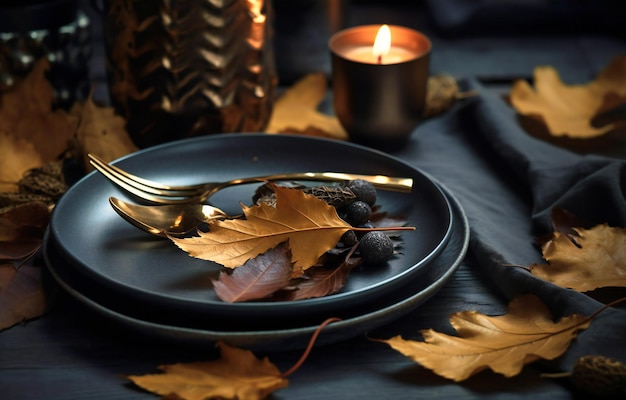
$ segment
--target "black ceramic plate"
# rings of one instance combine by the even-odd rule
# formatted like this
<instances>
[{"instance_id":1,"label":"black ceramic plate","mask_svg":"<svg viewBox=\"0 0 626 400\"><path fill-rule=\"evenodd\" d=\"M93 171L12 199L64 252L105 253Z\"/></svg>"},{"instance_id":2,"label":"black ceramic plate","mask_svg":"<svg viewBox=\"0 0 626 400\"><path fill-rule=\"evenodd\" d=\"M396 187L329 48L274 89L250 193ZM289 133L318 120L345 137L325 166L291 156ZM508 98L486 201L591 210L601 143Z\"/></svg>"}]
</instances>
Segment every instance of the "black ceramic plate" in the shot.
<instances>
[{"instance_id":1,"label":"black ceramic plate","mask_svg":"<svg viewBox=\"0 0 626 400\"><path fill-rule=\"evenodd\" d=\"M205 327L198 327L196 321L188 320L173 324L164 313L154 315L147 310L138 309L116 296L111 296L103 287L88 279L80 278L68 265L48 235L48 239L44 243L44 256L49 269L55 279L68 293L91 309L116 323L120 327L134 332L169 341L181 341L189 345L210 345L219 340L235 345L267 351L274 350L300 349L306 346L317 325L313 324L279 328L270 325L258 330L224 330L219 321L207 322ZM456 199L449 195L452 205L455 221L451 237L442 253L424 268L421 278L385 297L378 306L366 311L357 312L324 328L316 344L330 344L369 332L410 312L437 293L453 275L460 265L466 254L469 242L469 227L464 212Z\"/></svg>"},{"instance_id":2,"label":"black ceramic plate","mask_svg":"<svg viewBox=\"0 0 626 400\"><path fill-rule=\"evenodd\" d=\"M217 299L209 281L222 268L214 263L192 258L165 239L154 237L135 228L118 216L109 205L108 197L115 196L128 201L137 201L96 172L89 174L70 189L57 204L50 223L51 239L78 274L82 274L109 288L112 295L125 296L135 304L173 313L181 312L236 322L246 320L246 326L255 326L251 318L266 323L291 324L297 319L309 321L312 316L323 316L375 302L418 276L422 268L440 253L450 236L453 220L449 202L437 185L423 172L384 153L344 142L297 136L256 134L229 134L203 137L171 143L143 150L118 160L117 165L129 171L153 180L177 184L227 180L235 178L276 173L329 170L333 171L413 177L414 187L410 194L378 190L378 203L388 214L406 217L410 226L415 226L417 230L402 232L402 254L394 258L383 268L358 268L352 272L342 292L321 298L287 302L254 302L229 304ZM232 214L240 213L240 201L250 205L252 194L259 185L245 185L224 190L211 197L211 203Z\"/></svg>"}]
</instances>

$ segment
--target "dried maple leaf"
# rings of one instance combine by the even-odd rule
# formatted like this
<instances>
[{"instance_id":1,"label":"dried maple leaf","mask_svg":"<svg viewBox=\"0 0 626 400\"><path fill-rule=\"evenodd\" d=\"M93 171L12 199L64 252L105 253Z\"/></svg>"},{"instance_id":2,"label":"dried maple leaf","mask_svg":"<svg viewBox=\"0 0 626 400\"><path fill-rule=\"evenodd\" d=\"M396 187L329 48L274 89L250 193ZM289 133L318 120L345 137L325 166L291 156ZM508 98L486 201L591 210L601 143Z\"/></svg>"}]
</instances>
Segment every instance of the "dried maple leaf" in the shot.
<instances>
[{"instance_id":1,"label":"dried maple leaf","mask_svg":"<svg viewBox=\"0 0 626 400\"><path fill-rule=\"evenodd\" d=\"M0 331L27 320L38 317L44 314L47 308L46 297L42 282L42 268L26 264L16 268L11 264L0 264Z\"/></svg>"},{"instance_id":2,"label":"dried maple leaf","mask_svg":"<svg viewBox=\"0 0 626 400\"><path fill-rule=\"evenodd\" d=\"M286 294L285 299L291 301L304 299L321 297L336 293L344 287L350 272L360 262L360 258L358 259L349 258L336 267L332 267L321 266L307 270L306 277L292 284L293 289Z\"/></svg>"},{"instance_id":3,"label":"dried maple leaf","mask_svg":"<svg viewBox=\"0 0 626 400\"><path fill-rule=\"evenodd\" d=\"M0 264L0 331L26 320L37 317L43 314L47 308L42 282L42 268L23 263L33 256L41 246L43 234L48 222L50 213L46 204L33 202L14 207L0 213L0 262L6 262L6 264ZM15 266L14 262L22 263L19 268Z\"/></svg>"},{"instance_id":4,"label":"dried maple leaf","mask_svg":"<svg viewBox=\"0 0 626 400\"><path fill-rule=\"evenodd\" d=\"M207 362L181 363L158 367L165 373L139 376L128 376L130 380L139 386L154 393L165 396L174 395L186 400L203 400L211 398L246 400L264 399L274 391L287 386L289 382L282 377L280 372L266 357L262 360L257 359L252 352L229 346L219 341L218 345L221 351L221 359Z\"/></svg>"},{"instance_id":5,"label":"dried maple leaf","mask_svg":"<svg viewBox=\"0 0 626 400\"><path fill-rule=\"evenodd\" d=\"M27 170L41 166L48 162L54 161L64 151L76 128L76 119L62 110L52 110L54 100L52 87L45 77L45 71L49 68L47 59L41 59L34 66L33 70L23 79L18 81L0 96L0 156L0 192L15 192L19 189L17 183Z\"/></svg>"},{"instance_id":6,"label":"dried maple leaf","mask_svg":"<svg viewBox=\"0 0 626 400\"><path fill-rule=\"evenodd\" d=\"M36 62L32 71L23 79L18 82L0 96L0 120L2 124L1 130L5 134L22 139L32 144L44 163L53 161L66 150L69 141L75 133L77 123L77 119L61 109L53 110L54 98L52 86L46 78L45 73L49 66L47 59L43 58Z\"/></svg>"},{"instance_id":7,"label":"dried maple leaf","mask_svg":"<svg viewBox=\"0 0 626 400\"><path fill-rule=\"evenodd\" d=\"M83 104L77 103L73 106L71 113L79 118L79 125L76 134L76 140L80 150L79 152L83 158L83 163L86 171L93 169L88 160L87 154L92 153L97 155L108 162L138 150L130 138L126 129L126 121L118 115L116 115L114 109L110 107L100 107L96 105L90 96Z\"/></svg>"},{"instance_id":8,"label":"dried maple leaf","mask_svg":"<svg viewBox=\"0 0 626 400\"><path fill-rule=\"evenodd\" d=\"M265 132L278 133L299 131L305 133L313 131L315 136L326 136L343 140L347 139L347 134L336 118L317 111L318 106L327 93L327 83L324 74L314 73L306 76L284 92L275 102L273 112Z\"/></svg>"},{"instance_id":9,"label":"dried maple leaf","mask_svg":"<svg viewBox=\"0 0 626 400\"><path fill-rule=\"evenodd\" d=\"M550 264L534 264L528 268L533 275L554 283L560 286L584 292L603 287L626 286L626 228L610 227L605 223L588 229L578 228L572 228L575 234L568 234L561 232L554 232L553 237L542 245L543 258Z\"/></svg>"},{"instance_id":10,"label":"dried maple leaf","mask_svg":"<svg viewBox=\"0 0 626 400\"><path fill-rule=\"evenodd\" d=\"M249 260L241 267L235 269L229 273L222 271L218 280L214 280L213 284L216 295L222 300L228 302L240 302L255 299L261 299L270 296L277 291L285 287L290 281L292 270L288 246L284 243L258 256Z\"/></svg>"},{"instance_id":11,"label":"dried maple leaf","mask_svg":"<svg viewBox=\"0 0 626 400\"><path fill-rule=\"evenodd\" d=\"M33 254L41 245L44 231L49 220L50 212L46 204L37 202L31 202L8 209L0 214L0 260L7 260L9 261L22 260Z\"/></svg>"},{"instance_id":12,"label":"dried maple leaf","mask_svg":"<svg viewBox=\"0 0 626 400\"><path fill-rule=\"evenodd\" d=\"M519 113L544 122L552 136L566 136L579 139L597 137L615 129L616 123L610 123L597 127L593 125L592 120L600 114L626 101L626 56L616 58L604 69L599 73L595 80L585 85L565 85L560 78L558 73L553 67L543 66L535 68L534 73L535 90L526 81L520 80L515 82L510 93L510 99L512 104Z\"/></svg>"},{"instance_id":13,"label":"dried maple leaf","mask_svg":"<svg viewBox=\"0 0 626 400\"><path fill-rule=\"evenodd\" d=\"M439 375L455 381L462 381L487 368L508 377L518 374L524 365L540 359L553 359L564 353L578 331L587 328L591 318L578 315L567 316L555 323L549 309L535 295L522 295L510 301L506 315L491 317L472 311L466 311L453 314L450 318L451 323L460 336L452 336L437 332L431 329L422 331L424 341L405 340L399 336L383 341L396 350Z\"/></svg>"},{"instance_id":14,"label":"dried maple leaf","mask_svg":"<svg viewBox=\"0 0 626 400\"><path fill-rule=\"evenodd\" d=\"M337 216L335 208L312 195L308 195L297 189L293 189L271 184L276 194L276 207L261 204L253 207L242 206L246 220L237 219L213 222L209 232L199 232L199 236L180 239L170 238L177 246L194 257L219 263L229 268L235 268L244 264L248 260L288 240L294 266L294 276L300 276L301 272L315 265L320 256L334 247L344 233L353 227Z\"/></svg>"}]
</instances>

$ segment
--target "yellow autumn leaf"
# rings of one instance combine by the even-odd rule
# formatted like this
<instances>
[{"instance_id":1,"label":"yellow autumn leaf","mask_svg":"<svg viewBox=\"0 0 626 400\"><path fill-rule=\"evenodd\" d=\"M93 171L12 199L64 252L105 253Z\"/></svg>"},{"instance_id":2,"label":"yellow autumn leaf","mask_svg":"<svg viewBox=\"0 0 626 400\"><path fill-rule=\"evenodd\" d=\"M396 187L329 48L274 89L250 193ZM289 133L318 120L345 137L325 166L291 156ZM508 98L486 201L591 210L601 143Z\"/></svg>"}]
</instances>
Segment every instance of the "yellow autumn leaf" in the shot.
<instances>
[{"instance_id":1,"label":"yellow autumn leaf","mask_svg":"<svg viewBox=\"0 0 626 400\"><path fill-rule=\"evenodd\" d=\"M280 371L266 358L258 360L251 351L235 348L220 342L218 344L221 351L221 358L215 361L171 364L159 367L164 373L127 377L135 384L149 391L163 396L174 395L185 400L226 399L249 400L265 399L274 391L288 386L288 381L282 377Z\"/></svg>"},{"instance_id":2,"label":"yellow autumn leaf","mask_svg":"<svg viewBox=\"0 0 626 400\"><path fill-rule=\"evenodd\" d=\"M601 113L615 107L620 104L626 102L626 56L616 58L604 69L599 73L596 79L584 85L567 85L563 83L557 70L550 66L544 66L536 67L534 71L534 89L525 81L519 80L514 83L510 93L511 104L521 114L544 122L552 136L566 136L579 139L597 137L615 129L615 123L609 123L602 126L594 126L591 121Z\"/></svg>"},{"instance_id":3,"label":"yellow autumn leaf","mask_svg":"<svg viewBox=\"0 0 626 400\"><path fill-rule=\"evenodd\" d=\"M601 224L590 229L572 228L577 235L570 235L560 232L554 232L553 237L542 246L543 257L550 264L535 264L529 267L530 272L536 276L560 286L584 292L603 287L626 287L626 229L617 227L611 227L606 224Z\"/></svg>"},{"instance_id":4,"label":"yellow autumn leaf","mask_svg":"<svg viewBox=\"0 0 626 400\"><path fill-rule=\"evenodd\" d=\"M0 98L0 119L2 123L0 130L4 133L31 143L35 150L41 157L43 163L54 161L66 150L68 143L74 135L77 125L77 119L61 109L53 109L54 100L53 89L45 75L49 65L47 59L43 58L34 64L33 70L23 79L19 81L7 91L3 92Z\"/></svg>"},{"instance_id":5,"label":"yellow autumn leaf","mask_svg":"<svg viewBox=\"0 0 626 400\"><path fill-rule=\"evenodd\" d=\"M314 266L321 255L335 246L343 234L353 227L338 216L334 207L312 195L306 194L301 190L278 186L272 183L267 183L273 187L276 194L276 208L265 204L249 207L241 205L246 218L212 222L209 232L199 232L199 236L179 239L170 238L176 245L194 257L216 262L230 268L242 266L246 261L259 255L283 242L288 242L291 253L291 259L294 264L294 275L299 276L300 272Z\"/></svg>"},{"instance_id":6,"label":"yellow autumn leaf","mask_svg":"<svg viewBox=\"0 0 626 400\"><path fill-rule=\"evenodd\" d=\"M76 135L76 139L80 150L79 152L83 159L83 163L86 171L93 169L88 160L87 154L91 153L96 155L108 162L138 150L130 138L125 127L126 121L118 115L116 115L114 109L110 107L101 107L95 104L90 96L84 103L75 103L72 108L71 113L79 118L79 123Z\"/></svg>"},{"instance_id":7,"label":"yellow autumn leaf","mask_svg":"<svg viewBox=\"0 0 626 400\"><path fill-rule=\"evenodd\" d=\"M519 373L525 365L540 359L554 359L565 352L578 331L587 328L591 322L588 317L573 315L566 317L555 323L549 309L535 295L521 295L510 301L506 315L491 317L472 311L465 311L453 314L449 320L460 336L450 336L430 329L422 331L424 341L406 340L399 336L383 341L396 350L439 375L455 381L462 381L479 372L488 368L507 377L512 377Z\"/></svg>"},{"instance_id":8,"label":"yellow autumn leaf","mask_svg":"<svg viewBox=\"0 0 626 400\"><path fill-rule=\"evenodd\" d=\"M314 73L306 76L297 82L283 93L275 102L271 118L266 129L267 133L298 132L314 132L316 136L327 136L343 140L347 139L347 134L339 122L337 118L320 112L316 110L328 91L326 77L321 73Z\"/></svg>"}]
</instances>

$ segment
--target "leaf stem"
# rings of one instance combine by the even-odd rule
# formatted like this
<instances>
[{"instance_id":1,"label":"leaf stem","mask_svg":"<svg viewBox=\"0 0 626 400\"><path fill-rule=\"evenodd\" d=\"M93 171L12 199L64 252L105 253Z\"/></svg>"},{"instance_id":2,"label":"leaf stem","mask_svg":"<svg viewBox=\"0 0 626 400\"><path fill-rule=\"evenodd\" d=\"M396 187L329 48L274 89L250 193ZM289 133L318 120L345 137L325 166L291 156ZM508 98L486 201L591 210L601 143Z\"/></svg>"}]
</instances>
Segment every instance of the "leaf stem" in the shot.
<instances>
[{"instance_id":1,"label":"leaf stem","mask_svg":"<svg viewBox=\"0 0 626 400\"><path fill-rule=\"evenodd\" d=\"M284 372L279 376L282 378L286 378L297 370L304 362L308 357L310 353L317 338L321 332L323 328L330 324L334 322L341 321L341 319L336 317L331 317L322 322L315 331L312 336L307 347L302 355L298 361L288 370Z\"/></svg>"}]
</instances>

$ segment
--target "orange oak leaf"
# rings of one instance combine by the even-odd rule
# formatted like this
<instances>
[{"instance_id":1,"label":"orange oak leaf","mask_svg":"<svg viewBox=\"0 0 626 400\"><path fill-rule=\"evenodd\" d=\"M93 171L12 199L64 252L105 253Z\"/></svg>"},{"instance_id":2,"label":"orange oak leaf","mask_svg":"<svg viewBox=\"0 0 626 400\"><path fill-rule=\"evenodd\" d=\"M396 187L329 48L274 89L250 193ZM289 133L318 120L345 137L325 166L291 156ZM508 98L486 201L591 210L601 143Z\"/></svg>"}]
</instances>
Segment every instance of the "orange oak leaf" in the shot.
<instances>
[{"instance_id":1,"label":"orange oak leaf","mask_svg":"<svg viewBox=\"0 0 626 400\"><path fill-rule=\"evenodd\" d=\"M250 207L241 205L246 219L236 219L211 222L210 232L199 232L199 236L186 238L170 238L176 245L194 257L219 263L229 268L239 267L249 260L283 242L288 242L294 267L293 276L300 276L303 271L315 265L320 256L335 246L343 234L352 227L338 216L335 208L312 195L306 194L301 190L283 187L270 183L276 194L276 207L263 204Z\"/></svg>"},{"instance_id":2,"label":"orange oak leaf","mask_svg":"<svg viewBox=\"0 0 626 400\"><path fill-rule=\"evenodd\" d=\"M465 311L453 314L449 320L460 336L452 336L437 332L431 329L421 331L425 341L406 340L399 336L381 341L439 375L455 381L462 381L479 372L488 368L507 377L515 376L522 370L523 366L539 359L554 359L565 352L578 331L585 329L590 325L590 318L578 315L567 316L555 323L549 309L535 295L521 295L510 301L506 315L491 317L472 311Z\"/></svg>"},{"instance_id":3,"label":"orange oak leaf","mask_svg":"<svg viewBox=\"0 0 626 400\"><path fill-rule=\"evenodd\" d=\"M214 361L204 362L182 363L160 366L163 373L138 376L134 375L128 376L130 380L140 387L157 394L165 396L170 396L174 395L186 400L203 400L211 398L246 400L264 399L273 392L288 385L288 381L282 377L280 371L266 358L259 360L251 351L235 348L219 341L218 345L221 352L221 358Z\"/></svg>"},{"instance_id":4,"label":"orange oak leaf","mask_svg":"<svg viewBox=\"0 0 626 400\"><path fill-rule=\"evenodd\" d=\"M228 302L240 302L255 299L259 299L271 296L275 292L283 288L289 283L292 271L288 246L284 243L250 260L249 260L241 267L235 269L230 272L222 271L218 279L213 281L213 285L216 295L222 300Z\"/></svg>"},{"instance_id":5,"label":"orange oak leaf","mask_svg":"<svg viewBox=\"0 0 626 400\"><path fill-rule=\"evenodd\" d=\"M580 139L597 137L617 128L616 123L612 120L601 126L595 126L594 119L600 115L626 102L626 56L616 58L604 69L599 73L596 79L584 85L567 85L563 83L556 69L550 66L541 66L534 69L534 90L526 81L520 80L515 82L510 93L510 101L514 108L521 114L544 122L552 136L565 136Z\"/></svg>"},{"instance_id":6,"label":"orange oak leaf","mask_svg":"<svg viewBox=\"0 0 626 400\"><path fill-rule=\"evenodd\" d=\"M602 224L588 229L572 227L574 234L569 234L557 231L553 233L552 238L542 245L543 257L549 264L532 264L528 269L534 275L563 287L569 288L582 292L590 291L602 287L626 287L626 229L617 227L611 227L606 224Z\"/></svg>"}]
</instances>

